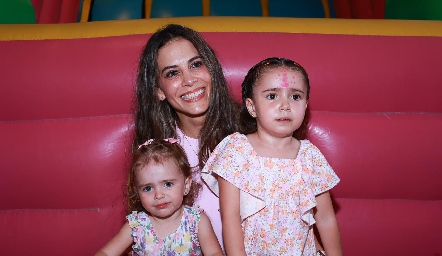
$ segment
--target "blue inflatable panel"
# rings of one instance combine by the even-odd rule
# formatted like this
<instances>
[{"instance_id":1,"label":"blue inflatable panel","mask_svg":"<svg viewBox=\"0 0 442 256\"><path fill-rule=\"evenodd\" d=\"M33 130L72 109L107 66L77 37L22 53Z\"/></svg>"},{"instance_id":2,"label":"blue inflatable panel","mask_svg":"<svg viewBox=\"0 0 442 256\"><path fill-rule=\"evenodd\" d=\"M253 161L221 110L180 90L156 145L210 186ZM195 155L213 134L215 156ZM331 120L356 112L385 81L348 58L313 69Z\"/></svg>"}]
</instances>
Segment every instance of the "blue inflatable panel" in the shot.
<instances>
[{"instance_id":1,"label":"blue inflatable panel","mask_svg":"<svg viewBox=\"0 0 442 256\"><path fill-rule=\"evenodd\" d=\"M269 10L269 16L278 17L289 17L310 18L325 18L325 14L324 7L321 0L268 0Z\"/></svg>"},{"instance_id":2,"label":"blue inflatable panel","mask_svg":"<svg viewBox=\"0 0 442 256\"><path fill-rule=\"evenodd\" d=\"M135 19L139 19L143 18L144 8L144 0L93 0L92 3L90 16L89 20L92 21L117 20Z\"/></svg>"},{"instance_id":3,"label":"blue inflatable panel","mask_svg":"<svg viewBox=\"0 0 442 256\"><path fill-rule=\"evenodd\" d=\"M262 16L261 0L244 0L240 1L234 0L210 0L210 16Z\"/></svg>"},{"instance_id":4,"label":"blue inflatable panel","mask_svg":"<svg viewBox=\"0 0 442 256\"><path fill-rule=\"evenodd\" d=\"M175 17L201 16L203 16L203 9L201 0L185 0L187 1L179 0L153 0L151 10L151 18Z\"/></svg>"}]
</instances>

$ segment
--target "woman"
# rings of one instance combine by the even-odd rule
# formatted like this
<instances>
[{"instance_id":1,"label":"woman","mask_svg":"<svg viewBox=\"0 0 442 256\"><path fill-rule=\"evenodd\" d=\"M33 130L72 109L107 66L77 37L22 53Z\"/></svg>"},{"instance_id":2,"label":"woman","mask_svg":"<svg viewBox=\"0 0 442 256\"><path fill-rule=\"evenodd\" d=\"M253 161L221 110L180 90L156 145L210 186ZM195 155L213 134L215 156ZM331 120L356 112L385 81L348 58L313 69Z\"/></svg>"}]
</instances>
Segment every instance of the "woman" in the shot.
<instances>
[{"instance_id":1,"label":"woman","mask_svg":"<svg viewBox=\"0 0 442 256\"><path fill-rule=\"evenodd\" d=\"M210 153L221 140L228 135L238 130L238 113L234 109L239 109L234 101L230 96L222 68L213 50L198 32L180 25L170 24L154 33L148 41L141 56L138 72L136 95L137 95L135 146L140 144L149 139L164 139L176 136L185 150L191 164L194 168L194 179L201 182L200 171ZM211 192L207 186L203 185L201 195L196 202L209 216L219 241L222 246L221 221L219 210L219 199Z\"/></svg>"}]
</instances>

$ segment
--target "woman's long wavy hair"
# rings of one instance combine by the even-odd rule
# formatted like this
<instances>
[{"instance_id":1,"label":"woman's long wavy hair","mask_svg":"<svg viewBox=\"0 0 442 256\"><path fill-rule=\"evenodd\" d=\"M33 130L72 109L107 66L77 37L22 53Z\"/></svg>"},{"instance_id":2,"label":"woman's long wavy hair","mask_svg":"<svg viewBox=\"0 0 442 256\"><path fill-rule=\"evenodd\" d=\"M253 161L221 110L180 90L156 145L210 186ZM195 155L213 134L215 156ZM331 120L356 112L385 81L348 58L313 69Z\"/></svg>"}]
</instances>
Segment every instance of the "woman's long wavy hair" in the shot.
<instances>
[{"instance_id":1,"label":"woman's long wavy hair","mask_svg":"<svg viewBox=\"0 0 442 256\"><path fill-rule=\"evenodd\" d=\"M153 140L147 145L142 145L139 149L135 150L132 167L127 182L127 192L128 212L137 211L142 211L147 212L145 208L143 207L138 193L137 184L137 173L151 162L162 164L163 163L170 160L174 161L178 166L185 179L191 177L192 169L189 164L186 154L181 146L177 143L172 143L162 140ZM188 194L183 196L183 204L185 205L192 206L197 197L202 186L198 183L192 180L191 186Z\"/></svg>"},{"instance_id":2,"label":"woman's long wavy hair","mask_svg":"<svg viewBox=\"0 0 442 256\"><path fill-rule=\"evenodd\" d=\"M253 89L256 84L263 74L268 70L280 67L285 67L289 69L295 70L302 74L304 82L307 88L306 97L307 101L309 99L310 91L310 87L309 78L307 73L303 67L299 64L289 59L276 57L272 57L261 61L257 64L252 67L248 72L242 84L242 99L243 103L241 107L240 122L240 132L244 134L249 134L257 132L257 124L256 119L251 116L248 111L246 105L246 98L253 98ZM300 139L305 138L307 128L308 118L308 110L302 124L300 128L293 133L293 137Z\"/></svg>"},{"instance_id":3,"label":"woman's long wavy hair","mask_svg":"<svg viewBox=\"0 0 442 256\"><path fill-rule=\"evenodd\" d=\"M169 24L153 34L145 46L140 59L137 78L136 95L137 96L135 105L136 109L135 134L134 146L138 145L151 138L158 139L162 139L172 137L176 137L176 125L180 123L175 110L166 100L160 101L157 94L158 88L159 72L157 64L158 52L165 45L174 40L181 38L187 40L192 43L197 50L210 73L212 86L209 107L207 111L204 125L201 130L198 137L200 146L199 153L199 164L201 168L207 159L209 154L222 139L228 135L238 130L238 118L239 114L235 102L230 96L226 80L224 76L222 68L214 51L198 32L186 27L175 24Z\"/></svg>"}]
</instances>

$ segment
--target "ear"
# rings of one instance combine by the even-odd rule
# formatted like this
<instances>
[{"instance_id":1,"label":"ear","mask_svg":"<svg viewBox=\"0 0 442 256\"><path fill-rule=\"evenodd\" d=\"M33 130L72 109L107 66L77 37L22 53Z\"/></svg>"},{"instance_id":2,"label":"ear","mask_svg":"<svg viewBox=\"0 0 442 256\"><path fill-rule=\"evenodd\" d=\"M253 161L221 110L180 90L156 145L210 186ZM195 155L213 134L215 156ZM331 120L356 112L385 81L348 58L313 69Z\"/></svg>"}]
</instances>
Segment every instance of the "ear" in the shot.
<instances>
[{"instance_id":1,"label":"ear","mask_svg":"<svg viewBox=\"0 0 442 256\"><path fill-rule=\"evenodd\" d=\"M187 177L185 181L185 186L184 195L187 195L189 193L191 186L192 182L192 178L191 177Z\"/></svg>"},{"instance_id":2,"label":"ear","mask_svg":"<svg viewBox=\"0 0 442 256\"><path fill-rule=\"evenodd\" d=\"M253 118L256 118L256 113L254 104L252 99L250 98L246 98L246 106L249 113Z\"/></svg>"},{"instance_id":3,"label":"ear","mask_svg":"<svg viewBox=\"0 0 442 256\"><path fill-rule=\"evenodd\" d=\"M163 91L159 88L157 90L157 95L160 101L162 101L166 99L166 97Z\"/></svg>"}]
</instances>

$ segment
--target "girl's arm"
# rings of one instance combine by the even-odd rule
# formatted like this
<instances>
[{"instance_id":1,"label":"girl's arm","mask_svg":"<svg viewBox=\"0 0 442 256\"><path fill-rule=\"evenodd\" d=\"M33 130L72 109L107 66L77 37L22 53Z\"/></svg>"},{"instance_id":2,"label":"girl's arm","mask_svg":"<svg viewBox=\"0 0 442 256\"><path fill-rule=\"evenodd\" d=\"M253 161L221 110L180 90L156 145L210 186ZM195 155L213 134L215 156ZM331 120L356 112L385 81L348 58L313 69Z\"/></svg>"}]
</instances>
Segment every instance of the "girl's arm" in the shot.
<instances>
[{"instance_id":1,"label":"girl's arm","mask_svg":"<svg viewBox=\"0 0 442 256\"><path fill-rule=\"evenodd\" d=\"M227 255L236 255L234 256L246 255L245 251L244 240L244 235L242 230L240 214L240 193L239 189L229 182L222 178L218 177L220 205L222 224L222 232L225 249Z\"/></svg>"},{"instance_id":2,"label":"girl's arm","mask_svg":"<svg viewBox=\"0 0 442 256\"><path fill-rule=\"evenodd\" d=\"M209 219L207 215L203 212L201 212L200 215L200 220L198 228L198 237L201 247L203 254L209 256L222 256L224 255L222 251L221 247L214 232L213 228Z\"/></svg>"},{"instance_id":3,"label":"girl's arm","mask_svg":"<svg viewBox=\"0 0 442 256\"><path fill-rule=\"evenodd\" d=\"M342 256L342 251L340 237L340 233L338 225L332 203L329 192L328 191L321 194L316 197L317 204L315 217L316 221L316 226L320 235L327 256L336 256L334 255Z\"/></svg>"},{"instance_id":4,"label":"girl's arm","mask_svg":"<svg viewBox=\"0 0 442 256\"><path fill-rule=\"evenodd\" d=\"M110 256L112 255L119 256L132 244L133 240L131 236L131 228L130 228L128 223L125 223L118 233L102 248L94 255L97 256Z\"/></svg>"}]
</instances>

